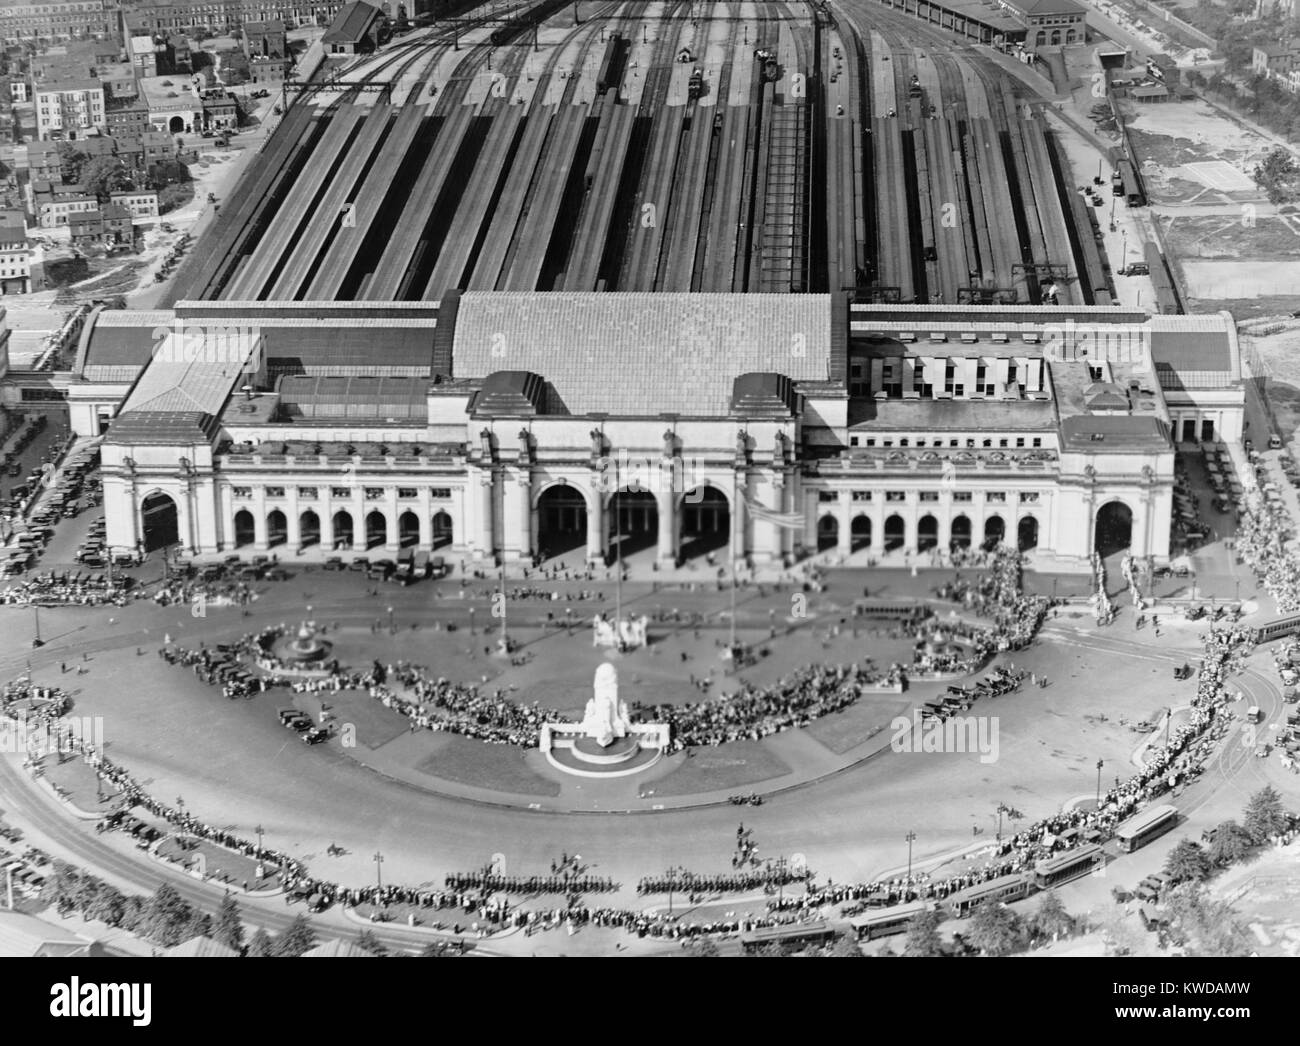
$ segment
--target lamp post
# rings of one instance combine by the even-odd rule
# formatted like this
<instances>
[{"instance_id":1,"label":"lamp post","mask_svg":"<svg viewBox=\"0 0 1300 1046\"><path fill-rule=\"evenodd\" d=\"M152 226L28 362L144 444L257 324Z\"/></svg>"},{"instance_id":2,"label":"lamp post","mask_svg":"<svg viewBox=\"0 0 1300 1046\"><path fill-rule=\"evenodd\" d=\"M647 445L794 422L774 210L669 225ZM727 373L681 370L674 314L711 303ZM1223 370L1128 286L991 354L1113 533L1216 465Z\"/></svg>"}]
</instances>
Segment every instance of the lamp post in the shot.
<instances>
[{"instance_id":1,"label":"lamp post","mask_svg":"<svg viewBox=\"0 0 1300 1046\"><path fill-rule=\"evenodd\" d=\"M469 627L471 636L475 635L475 607L469 607Z\"/></svg>"},{"instance_id":2,"label":"lamp post","mask_svg":"<svg viewBox=\"0 0 1300 1046\"><path fill-rule=\"evenodd\" d=\"M1105 761L1099 758L1096 767L1097 771L1096 802L1095 809L1100 809L1101 772Z\"/></svg>"},{"instance_id":3,"label":"lamp post","mask_svg":"<svg viewBox=\"0 0 1300 1046\"><path fill-rule=\"evenodd\" d=\"M264 829L260 822L254 829L255 832L258 838L258 855L260 858L263 848L263 841Z\"/></svg>"},{"instance_id":4,"label":"lamp post","mask_svg":"<svg viewBox=\"0 0 1300 1046\"><path fill-rule=\"evenodd\" d=\"M388 623L388 629L391 635L394 633L394 609L391 605L387 607Z\"/></svg>"},{"instance_id":5,"label":"lamp post","mask_svg":"<svg viewBox=\"0 0 1300 1046\"><path fill-rule=\"evenodd\" d=\"M377 888L382 892L382 865L384 858L381 852L377 851L372 858L376 865L377 879Z\"/></svg>"},{"instance_id":6,"label":"lamp post","mask_svg":"<svg viewBox=\"0 0 1300 1046\"><path fill-rule=\"evenodd\" d=\"M45 645L40 633L39 607L33 605L35 634L32 643L32 647L39 647Z\"/></svg>"},{"instance_id":7,"label":"lamp post","mask_svg":"<svg viewBox=\"0 0 1300 1046\"><path fill-rule=\"evenodd\" d=\"M913 844L917 836L913 830L909 830L905 838L908 844L908 854L907 877L910 882L912 868Z\"/></svg>"}]
</instances>

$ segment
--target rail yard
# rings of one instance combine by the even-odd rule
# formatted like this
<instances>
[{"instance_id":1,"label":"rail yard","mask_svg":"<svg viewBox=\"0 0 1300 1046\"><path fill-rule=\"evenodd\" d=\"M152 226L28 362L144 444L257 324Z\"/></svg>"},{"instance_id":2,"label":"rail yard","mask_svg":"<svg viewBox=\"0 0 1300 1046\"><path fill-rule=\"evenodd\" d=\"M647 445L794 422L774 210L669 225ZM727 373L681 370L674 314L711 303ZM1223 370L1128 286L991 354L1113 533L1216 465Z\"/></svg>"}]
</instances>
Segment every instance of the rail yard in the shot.
<instances>
[{"instance_id":1,"label":"rail yard","mask_svg":"<svg viewBox=\"0 0 1300 1046\"><path fill-rule=\"evenodd\" d=\"M551 0L490 18L435 25L288 90L287 111L199 254L178 273L170 298L436 300L449 290L786 292L854 290L860 300L936 303L1048 302L1110 305L1109 275L1097 246L1092 209L1082 204L1040 118L993 63L968 46L890 10L787 3L588 2L574 7Z\"/></svg>"}]
</instances>

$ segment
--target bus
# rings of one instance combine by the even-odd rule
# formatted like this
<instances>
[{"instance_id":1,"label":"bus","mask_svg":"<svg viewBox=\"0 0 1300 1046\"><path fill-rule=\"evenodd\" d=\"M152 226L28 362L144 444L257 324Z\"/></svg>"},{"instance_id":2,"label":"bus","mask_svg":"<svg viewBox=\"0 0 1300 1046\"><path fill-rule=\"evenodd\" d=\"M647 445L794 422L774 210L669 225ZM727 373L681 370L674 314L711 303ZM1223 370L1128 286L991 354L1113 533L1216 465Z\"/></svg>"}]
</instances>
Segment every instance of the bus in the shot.
<instances>
[{"instance_id":1,"label":"bus","mask_svg":"<svg viewBox=\"0 0 1300 1046\"><path fill-rule=\"evenodd\" d=\"M1023 873L1015 873L969 887L949 896L945 903L954 918L966 918L981 904L986 902L1007 903L1023 899L1029 895L1032 885L1029 876Z\"/></svg>"},{"instance_id":2,"label":"bus","mask_svg":"<svg viewBox=\"0 0 1300 1046\"><path fill-rule=\"evenodd\" d=\"M1104 863L1104 852L1100 845L1090 844L1037 862L1033 874L1033 880L1037 889L1048 889L1088 874L1099 865Z\"/></svg>"},{"instance_id":3,"label":"bus","mask_svg":"<svg viewBox=\"0 0 1300 1046\"><path fill-rule=\"evenodd\" d=\"M1178 818L1178 811L1173 805L1164 804L1151 807L1131 817L1117 828L1115 835L1122 852L1130 853L1140 848L1175 826Z\"/></svg>"},{"instance_id":4,"label":"bus","mask_svg":"<svg viewBox=\"0 0 1300 1046\"><path fill-rule=\"evenodd\" d=\"M762 947L775 944L783 950L795 950L810 945L830 943L834 938L834 932L825 921L808 923L800 923L761 927L742 934L740 940L743 951L747 954L752 954Z\"/></svg>"},{"instance_id":5,"label":"bus","mask_svg":"<svg viewBox=\"0 0 1300 1046\"><path fill-rule=\"evenodd\" d=\"M867 940L904 933L911 919L922 913L933 910L934 906L933 902L923 901L915 901L908 903L875 910L848 919L849 923L859 940Z\"/></svg>"}]
</instances>

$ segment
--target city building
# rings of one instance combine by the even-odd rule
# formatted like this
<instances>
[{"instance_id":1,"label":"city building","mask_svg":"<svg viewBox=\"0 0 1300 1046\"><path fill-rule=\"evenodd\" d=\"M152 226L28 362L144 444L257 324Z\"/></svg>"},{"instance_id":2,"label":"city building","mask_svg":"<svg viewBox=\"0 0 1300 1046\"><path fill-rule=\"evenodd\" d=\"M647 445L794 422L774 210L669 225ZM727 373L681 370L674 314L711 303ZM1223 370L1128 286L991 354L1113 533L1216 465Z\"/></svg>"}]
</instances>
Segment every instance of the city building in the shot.
<instances>
[{"instance_id":1,"label":"city building","mask_svg":"<svg viewBox=\"0 0 1300 1046\"><path fill-rule=\"evenodd\" d=\"M138 98L109 106L106 110L106 132L119 141L119 153L121 150L121 142L128 138L137 138L150 129L149 110L146 104ZM134 77L132 81L134 87Z\"/></svg>"},{"instance_id":2,"label":"city building","mask_svg":"<svg viewBox=\"0 0 1300 1046\"><path fill-rule=\"evenodd\" d=\"M192 60L190 42L184 34L173 34L168 36L164 51L169 73L190 73Z\"/></svg>"},{"instance_id":3,"label":"city building","mask_svg":"<svg viewBox=\"0 0 1300 1046\"><path fill-rule=\"evenodd\" d=\"M97 79L37 83L33 88L37 133L39 139L75 140L84 137L93 129L104 129L106 125L106 108L103 87Z\"/></svg>"},{"instance_id":4,"label":"city building","mask_svg":"<svg viewBox=\"0 0 1300 1046\"><path fill-rule=\"evenodd\" d=\"M0 227L0 294L29 293L38 288L33 286L32 271L34 252L30 245L24 225L20 222L1 222Z\"/></svg>"},{"instance_id":5,"label":"city building","mask_svg":"<svg viewBox=\"0 0 1300 1046\"><path fill-rule=\"evenodd\" d=\"M149 125L155 131L172 135L199 132L203 126L203 102L185 77L140 77L139 84L141 100L147 109Z\"/></svg>"},{"instance_id":6,"label":"city building","mask_svg":"<svg viewBox=\"0 0 1300 1046\"><path fill-rule=\"evenodd\" d=\"M219 88L199 92L203 116L203 129L211 131L228 131L238 129L238 108L235 98L225 90Z\"/></svg>"},{"instance_id":7,"label":"city building","mask_svg":"<svg viewBox=\"0 0 1300 1046\"><path fill-rule=\"evenodd\" d=\"M118 63L99 67L98 78L104 86L109 103L131 101L138 97L138 88L136 67L126 63Z\"/></svg>"},{"instance_id":8,"label":"city building","mask_svg":"<svg viewBox=\"0 0 1300 1046\"><path fill-rule=\"evenodd\" d=\"M153 191L134 190L130 191L116 192L110 194L111 202L126 209L133 218L156 218L159 214L157 193Z\"/></svg>"},{"instance_id":9,"label":"city building","mask_svg":"<svg viewBox=\"0 0 1300 1046\"><path fill-rule=\"evenodd\" d=\"M293 65L292 59L255 56L248 60L248 81L256 86L274 89L284 82L288 78Z\"/></svg>"},{"instance_id":10,"label":"city building","mask_svg":"<svg viewBox=\"0 0 1300 1046\"><path fill-rule=\"evenodd\" d=\"M1027 27L1025 40L1026 46L1038 47L1066 45L1085 42L1087 38L1086 19L1086 8L1073 0L998 0L999 4Z\"/></svg>"},{"instance_id":11,"label":"city building","mask_svg":"<svg viewBox=\"0 0 1300 1046\"><path fill-rule=\"evenodd\" d=\"M852 305L843 295L477 293L450 293L440 302L181 302L165 313L105 312L88 322L80 364L86 387L68 390L74 430L91 436L108 426L103 451L108 543L132 551L153 541L144 521L171 518L186 548L211 554L236 548L444 548L480 562L520 561L577 548L594 562L609 556L611 518L628 541L670 564L725 545L754 563L782 562L813 552L914 554L1004 540L1045 555L1083 562L1102 535L1121 531L1138 556L1168 557L1176 443L1241 439L1244 392L1235 327L1229 315L1164 316L1118 307ZM775 524L777 515L800 522L794 531Z\"/></svg>"},{"instance_id":12,"label":"city building","mask_svg":"<svg viewBox=\"0 0 1300 1046\"><path fill-rule=\"evenodd\" d=\"M297 2L293 0L144 0L122 5L120 12L120 24L127 35L133 31L164 33L202 28L215 33L223 33L251 22L279 21L295 25L326 25L344 5L343 0L316 0L312 2Z\"/></svg>"},{"instance_id":13,"label":"city building","mask_svg":"<svg viewBox=\"0 0 1300 1046\"><path fill-rule=\"evenodd\" d=\"M132 66L136 77L154 77L158 75L156 45L151 35L139 35L130 37L128 49Z\"/></svg>"},{"instance_id":14,"label":"city building","mask_svg":"<svg viewBox=\"0 0 1300 1046\"><path fill-rule=\"evenodd\" d=\"M43 3L6 5L0 9L0 36L6 40L61 41L92 37L107 39L112 37L116 30L116 9L102 0L47 0Z\"/></svg>"},{"instance_id":15,"label":"city building","mask_svg":"<svg viewBox=\"0 0 1300 1046\"><path fill-rule=\"evenodd\" d=\"M50 229L67 226L71 217L88 211L97 210L98 202L95 197L80 191L57 192L51 187L43 192L33 184L33 210L40 228Z\"/></svg>"},{"instance_id":16,"label":"city building","mask_svg":"<svg viewBox=\"0 0 1300 1046\"><path fill-rule=\"evenodd\" d=\"M359 0L352 0L339 11L321 38L321 44L327 54L363 54L371 52L388 38L387 20L382 10Z\"/></svg>"},{"instance_id":17,"label":"city building","mask_svg":"<svg viewBox=\"0 0 1300 1046\"><path fill-rule=\"evenodd\" d=\"M26 146L27 167L31 181L62 182L62 159L56 142L33 141Z\"/></svg>"},{"instance_id":18,"label":"city building","mask_svg":"<svg viewBox=\"0 0 1300 1046\"><path fill-rule=\"evenodd\" d=\"M254 57L283 59L289 56L286 30L283 22L278 20L262 22L249 22L244 25L242 47L244 53L251 61Z\"/></svg>"},{"instance_id":19,"label":"city building","mask_svg":"<svg viewBox=\"0 0 1300 1046\"><path fill-rule=\"evenodd\" d=\"M1277 44L1254 48L1252 54L1252 69L1255 74L1264 76L1292 93L1300 92L1300 41L1284 40Z\"/></svg>"}]
</instances>

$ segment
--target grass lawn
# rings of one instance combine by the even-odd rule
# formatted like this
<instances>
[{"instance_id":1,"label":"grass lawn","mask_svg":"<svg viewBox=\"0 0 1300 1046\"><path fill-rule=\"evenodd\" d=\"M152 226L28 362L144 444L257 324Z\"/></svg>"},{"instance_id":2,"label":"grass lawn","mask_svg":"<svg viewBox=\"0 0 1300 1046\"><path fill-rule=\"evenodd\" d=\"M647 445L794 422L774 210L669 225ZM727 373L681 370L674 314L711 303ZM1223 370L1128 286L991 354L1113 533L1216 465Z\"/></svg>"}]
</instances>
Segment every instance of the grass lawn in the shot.
<instances>
[{"instance_id":1,"label":"grass lawn","mask_svg":"<svg viewBox=\"0 0 1300 1046\"><path fill-rule=\"evenodd\" d=\"M759 741L735 741L712 748L694 748L679 768L656 782L642 795L677 796L708 792L766 781L790 773L790 767Z\"/></svg>"},{"instance_id":2,"label":"grass lawn","mask_svg":"<svg viewBox=\"0 0 1300 1046\"><path fill-rule=\"evenodd\" d=\"M218 881L241 887L246 881L253 889L260 885L268 885L274 878L274 868L268 865L263 868L268 874L259 881L256 876L257 860L237 853L203 840L185 839L183 847L181 837L169 836L160 843L156 852L162 859L175 863L189 871L196 862L201 862L206 874Z\"/></svg>"},{"instance_id":3,"label":"grass lawn","mask_svg":"<svg viewBox=\"0 0 1300 1046\"><path fill-rule=\"evenodd\" d=\"M66 755L62 763L57 755L52 754L45 757L42 763L47 781L58 788L65 797L77 808L89 812L110 810L119 791L110 781L104 779L102 786L103 802L98 798L95 771L79 756Z\"/></svg>"},{"instance_id":4,"label":"grass lawn","mask_svg":"<svg viewBox=\"0 0 1300 1046\"><path fill-rule=\"evenodd\" d=\"M802 729L837 755L842 755L882 732L888 732L890 720L905 713L912 701L902 695L869 695L860 698L856 704L845 710L826 716Z\"/></svg>"},{"instance_id":5,"label":"grass lawn","mask_svg":"<svg viewBox=\"0 0 1300 1046\"><path fill-rule=\"evenodd\" d=\"M415 769L429 776L494 790L519 794L552 797L559 795L561 790L559 784L539 776L525 763L525 751L514 746L489 744L452 734L436 733L431 735L436 745L434 752L415 765Z\"/></svg>"}]
</instances>

